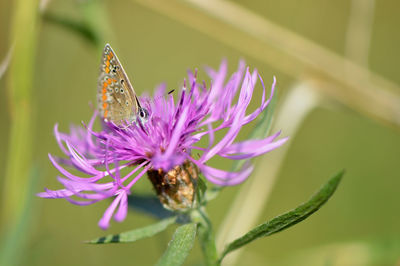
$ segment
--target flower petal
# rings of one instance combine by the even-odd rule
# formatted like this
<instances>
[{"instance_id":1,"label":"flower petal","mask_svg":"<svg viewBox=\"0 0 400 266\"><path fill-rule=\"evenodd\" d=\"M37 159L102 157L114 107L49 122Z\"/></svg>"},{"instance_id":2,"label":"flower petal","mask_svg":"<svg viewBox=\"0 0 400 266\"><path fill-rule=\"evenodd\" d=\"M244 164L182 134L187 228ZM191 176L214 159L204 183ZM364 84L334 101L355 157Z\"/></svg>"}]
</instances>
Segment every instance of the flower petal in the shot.
<instances>
[{"instance_id":1,"label":"flower petal","mask_svg":"<svg viewBox=\"0 0 400 266\"><path fill-rule=\"evenodd\" d=\"M253 139L255 140L248 140L240 142L234 143L222 149L220 153L217 154L221 155L225 155L239 153L246 153L253 152L257 149L269 144L273 141L280 135L281 131L278 131L277 133L264 139L259 140Z\"/></svg>"},{"instance_id":2,"label":"flower petal","mask_svg":"<svg viewBox=\"0 0 400 266\"><path fill-rule=\"evenodd\" d=\"M125 190L121 191L121 197L119 207L115 215L114 214L114 219L118 222L122 222L126 217L128 209L128 205L127 194Z\"/></svg>"},{"instance_id":3,"label":"flower petal","mask_svg":"<svg viewBox=\"0 0 400 266\"><path fill-rule=\"evenodd\" d=\"M109 223L112 216L115 210L120 202L122 197L123 197L123 193L120 193L113 201L109 207L107 208L102 217L99 221L98 224L101 229L105 230L109 227Z\"/></svg>"},{"instance_id":4,"label":"flower petal","mask_svg":"<svg viewBox=\"0 0 400 266\"><path fill-rule=\"evenodd\" d=\"M253 166L249 164L246 164L241 171L237 172L233 172L225 171L207 166L205 165L198 165L204 175L207 179L215 184L222 186L231 186L239 184L246 180L252 172L253 170Z\"/></svg>"},{"instance_id":5,"label":"flower petal","mask_svg":"<svg viewBox=\"0 0 400 266\"><path fill-rule=\"evenodd\" d=\"M222 157L235 160L239 160L253 158L261 155L271 151L279 147L285 143L287 141L288 137L287 137L277 141L264 146L254 150L253 152L249 152L237 155L221 155Z\"/></svg>"}]
</instances>

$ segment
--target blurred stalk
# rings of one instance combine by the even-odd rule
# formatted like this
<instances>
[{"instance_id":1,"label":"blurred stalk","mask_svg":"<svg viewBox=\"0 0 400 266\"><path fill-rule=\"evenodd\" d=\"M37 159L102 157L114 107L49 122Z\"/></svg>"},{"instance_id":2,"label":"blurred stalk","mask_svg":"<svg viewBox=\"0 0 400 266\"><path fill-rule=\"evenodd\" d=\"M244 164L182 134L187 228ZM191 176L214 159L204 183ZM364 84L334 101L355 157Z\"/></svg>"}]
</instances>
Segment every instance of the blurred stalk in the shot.
<instances>
[{"instance_id":1,"label":"blurred stalk","mask_svg":"<svg viewBox=\"0 0 400 266\"><path fill-rule=\"evenodd\" d=\"M23 208L21 212L20 219L14 224L12 228L8 229L3 235L1 242L0 251L0 265L5 265L10 266L15 265L19 265L21 261L26 258L23 256L19 256L19 254L23 254L24 249L27 243L28 237L30 232L29 230L32 226L35 209L35 202L34 200L38 185L39 177L40 176L37 168L33 167L30 171L29 175L27 196L26 197Z\"/></svg>"},{"instance_id":2,"label":"blurred stalk","mask_svg":"<svg viewBox=\"0 0 400 266\"><path fill-rule=\"evenodd\" d=\"M182 23L249 56L268 64L290 76L300 80L306 77L320 80L319 85L312 88L364 114L388 125L400 128L400 87L394 83L311 41L285 28L278 25L263 17L240 6L232 1L222 0L130 0Z\"/></svg>"},{"instance_id":3,"label":"blurred stalk","mask_svg":"<svg viewBox=\"0 0 400 266\"><path fill-rule=\"evenodd\" d=\"M375 0L351 0L351 5L350 10L349 21L346 33L345 46L345 53L346 57L353 61L361 66L368 68L369 54L371 39L372 29L374 18L374 12Z\"/></svg>"},{"instance_id":4,"label":"blurred stalk","mask_svg":"<svg viewBox=\"0 0 400 266\"><path fill-rule=\"evenodd\" d=\"M50 3L52 1L50 0L40 0L39 5L39 10L41 13L45 12L45 11Z\"/></svg>"},{"instance_id":5,"label":"blurred stalk","mask_svg":"<svg viewBox=\"0 0 400 266\"><path fill-rule=\"evenodd\" d=\"M29 170L31 169L32 141L34 132L33 127L32 105L31 100L32 95L31 90L33 82L34 72L34 63L36 48L38 9L38 0L16 0L15 2L11 34L11 46L14 45L13 56L11 60L8 79L8 85L9 109L11 117L10 134L10 139L8 143L8 153L3 187L2 214L3 229L7 229L16 224L20 218L23 211L27 195L27 189L29 182Z\"/></svg>"},{"instance_id":6,"label":"blurred stalk","mask_svg":"<svg viewBox=\"0 0 400 266\"><path fill-rule=\"evenodd\" d=\"M0 80L3 77L6 72L7 68L8 69L11 59L13 51L13 47L11 47L7 53L5 57L1 63L0 66Z\"/></svg>"},{"instance_id":7,"label":"blurred stalk","mask_svg":"<svg viewBox=\"0 0 400 266\"><path fill-rule=\"evenodd\" d=\"M220 251L226 244L246 233L256 225L258 220L268 201L271 192L286 154L290 147L291 139L273 153L265 163L261 163L264 157L257 159L257 166L251 178L248 179L245 184L241 186L240 190L229 209L228 213L220 226L220 229L217 235L217 246ZM293 88L282 102L281 106L277 111L276 121L272 131L273 132L283 128L285 135L294 137L304 120L308 115L320 102L320 98L317 92L311 88L308 83L299 84ZM224 265L235 265L245 247L233 252L226 257L223 262Z\"/></svg>"}]
</instances>

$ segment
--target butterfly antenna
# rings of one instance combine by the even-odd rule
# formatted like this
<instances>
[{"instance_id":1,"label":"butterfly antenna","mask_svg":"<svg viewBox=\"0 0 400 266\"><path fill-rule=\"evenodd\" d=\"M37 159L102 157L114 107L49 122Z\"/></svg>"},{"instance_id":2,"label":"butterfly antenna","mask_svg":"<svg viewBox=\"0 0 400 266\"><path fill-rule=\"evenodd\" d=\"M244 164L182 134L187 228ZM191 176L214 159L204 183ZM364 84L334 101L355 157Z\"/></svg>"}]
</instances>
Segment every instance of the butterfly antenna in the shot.
<instances>
[{"instance_id":1,"label":"butterfly antenna","mask_svg":"<svg viewBox=\"0 0 400 266\"><path fill-rule=\"evenodd\" d=\"M168 95L170 95L176 90L174 89L171 90L167 93L163 95L156 97L158 98L152 99L151 100L153 103L157 100Z\"/></svg>"},{"instance_id":2,"label":"butterfly antenna","mask_svg":"<svg viewBox=\"0 0 400 266\"><path fill-rule=\"evenodd\" d=\"M135 94L135 99L139 108L142 108L138 98Z\"/></svg>"}]
</instances>

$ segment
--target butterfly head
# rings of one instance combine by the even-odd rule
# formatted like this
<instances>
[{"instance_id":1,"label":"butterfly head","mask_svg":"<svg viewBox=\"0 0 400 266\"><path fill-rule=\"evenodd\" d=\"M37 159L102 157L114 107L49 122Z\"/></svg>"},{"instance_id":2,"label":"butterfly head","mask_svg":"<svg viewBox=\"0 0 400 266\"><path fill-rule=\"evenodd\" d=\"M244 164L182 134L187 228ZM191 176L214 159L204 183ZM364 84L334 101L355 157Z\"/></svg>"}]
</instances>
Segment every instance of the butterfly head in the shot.
<instances>
[{"instance_id":1,"label":"butterfly head","mask_svg":"<svg viewBox=\"0 0 400 266\"><path fill-rule=\"evenodd\" d=\"M143 124L147 122L149 117L149 113L148 110L142 107L139 107L137 114L137 118L140 122L141 123Z\"/></svg>"}]
</instances>

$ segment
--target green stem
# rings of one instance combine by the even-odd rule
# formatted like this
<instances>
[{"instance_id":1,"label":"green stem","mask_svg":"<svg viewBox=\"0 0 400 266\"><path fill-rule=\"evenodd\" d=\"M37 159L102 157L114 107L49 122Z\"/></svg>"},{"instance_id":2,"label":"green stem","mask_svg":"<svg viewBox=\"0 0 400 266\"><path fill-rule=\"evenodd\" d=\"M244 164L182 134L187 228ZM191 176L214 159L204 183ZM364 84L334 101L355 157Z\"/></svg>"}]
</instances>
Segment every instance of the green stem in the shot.
<instances>
[{"instance_id":1,"label":"green stem","mask_svg":"<svg viewBox=\"0 0 400 266\"><path fill-rule=\"evenodd\" d=\"M213 233L212 225L207 215L201 207L198 211L194 212L194 216L193 220L198 223L198 234L200 243L204 257L206 265L212 266L219 265L218 256L216 248L214 232Z\"/></svg>"}]
</instances>

